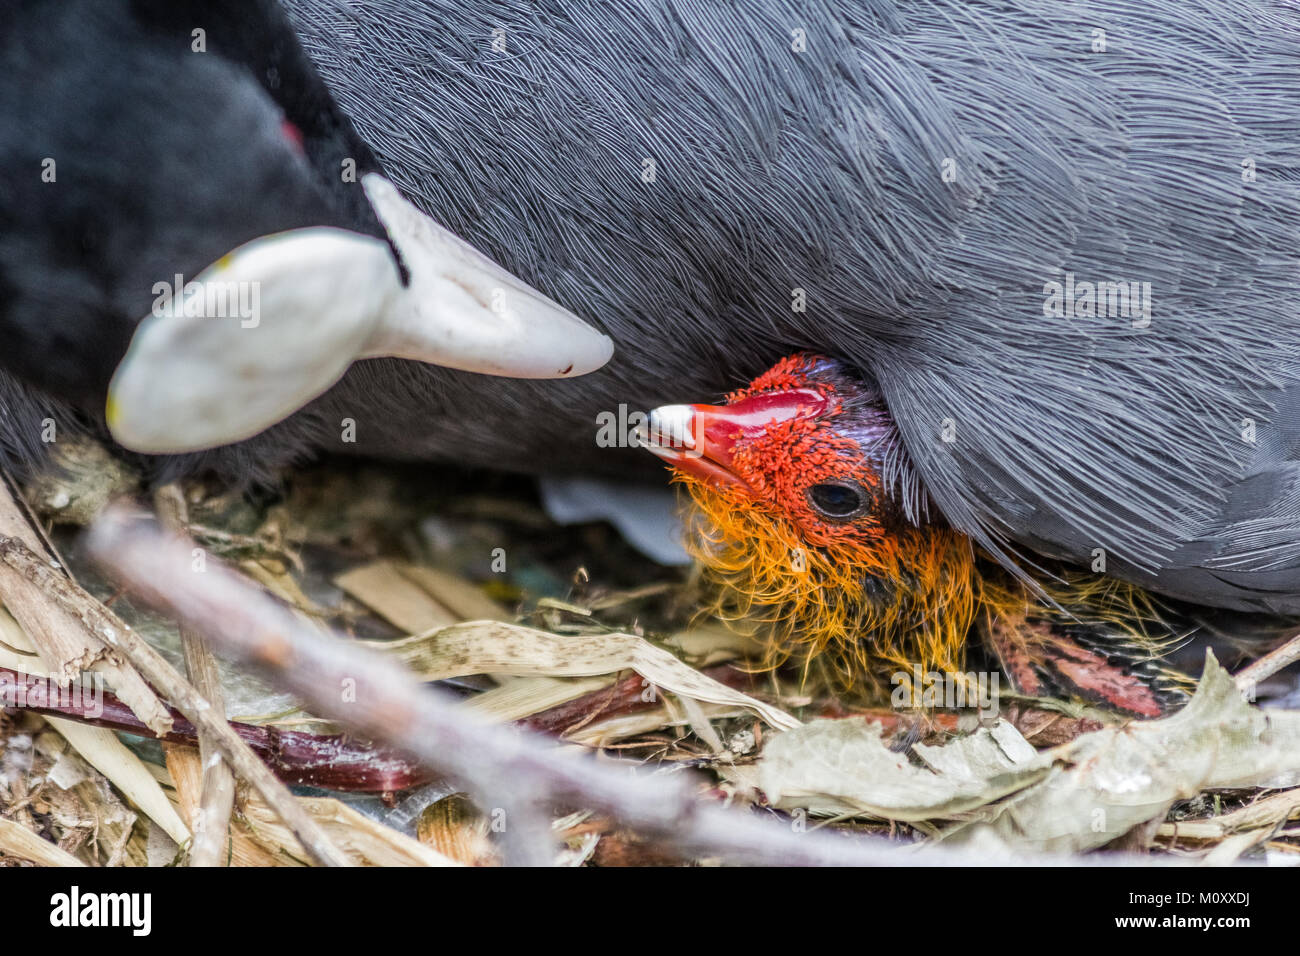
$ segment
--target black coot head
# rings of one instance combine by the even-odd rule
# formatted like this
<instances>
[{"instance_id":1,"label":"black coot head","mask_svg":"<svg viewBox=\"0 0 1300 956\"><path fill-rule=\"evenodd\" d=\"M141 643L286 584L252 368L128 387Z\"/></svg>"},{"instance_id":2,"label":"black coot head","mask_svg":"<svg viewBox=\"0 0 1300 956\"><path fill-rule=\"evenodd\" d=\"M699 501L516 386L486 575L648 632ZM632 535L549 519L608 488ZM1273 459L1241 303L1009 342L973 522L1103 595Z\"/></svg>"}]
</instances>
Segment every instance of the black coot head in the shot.
<instances>
[{"instance_id":1,"label":"black coot head","mask_svg":"<svg viewBox=\"0 0 1300 956\"><path fill-rule=\"evenodd\" d=\"M336 384L355 359L393 356L494 375L559 378L585 374L610 358L610 340L496 265L417 209L378 173L376 160L332 99L277 4L267 0L133 0L28 0L15 6L0 43L0 165L6 172L0 195L0 369L44 394L76 406L131 451L159 454L193 453L244 441L279 423ZM289 444L312 445L301 433Z\"/></svg>"},{"instance_id":2,"label":"black coot head","mask_svg":"<svg viewBox=\"0 0 1300 956\"><path fill-rule=\"evenodd\" d=\"M334 225L383 236L359 186L338 174L344 157L357 161L358 176L375 162L330 102L273 3L205 3L145 0L127 4L76 0L20 3L0 39L0 154L6 174L0 184L0 361L13 375L95 413L102 409L106 387L138 321L149 312L159 283L172 284L179 273L188 279L238 245L266 234L309 225Z\"/></svg>"}]
</instances>

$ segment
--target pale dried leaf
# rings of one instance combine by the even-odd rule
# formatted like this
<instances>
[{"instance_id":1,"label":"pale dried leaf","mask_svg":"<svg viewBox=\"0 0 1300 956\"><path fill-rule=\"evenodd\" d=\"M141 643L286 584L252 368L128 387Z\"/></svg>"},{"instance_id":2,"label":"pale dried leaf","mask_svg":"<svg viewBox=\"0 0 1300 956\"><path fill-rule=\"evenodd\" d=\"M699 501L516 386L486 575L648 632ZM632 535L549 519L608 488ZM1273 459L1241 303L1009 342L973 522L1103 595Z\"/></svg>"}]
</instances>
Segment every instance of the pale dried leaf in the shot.
<instances>
[{"instance_id":1,"label":"pale dried leaf","mask_svg":"<svg viewBox=\"0 0 1300 956\"><path fill-rule=\"evenodd\" d=\"M298 801L343 852L358 864L380 866L455 866L460 864L415 839L381 824L334 798L312 797L296 797ZM250 792L242 808L243 818L249 822L256 840L274 851L285 851L301 859L307 859L306 852L293 834L255 792Z\"/></svg>"},{"instance_id":2,"label":"pale dried leaf","mask_svg":"<svg viewBox=\"0 0 1300 956\"><path fill-rule=\"evenodd\" d=\"M457 622L459 617L400 572L396 564L390 561L378 561L349 571L335 578L335 584L405 633L414 634Z\"/></svg>"},{"instance_id":3,"label":"pale dried leaf","mask_svg":"<svg viewBox=\"0 0 1300 956\"><path fill-rule=\"evenodd\" d=\"M47 715L47 720L89 764L101 773L134 805L157 824L177 845L182 844L190 838L190 833L167 797L141 760L121 742L113 731Z\"/></svg>"},{"instance_id":4,"label":"pale dried leaf","mask_svg":"<svg viewBox=\"0 0 1300 956\"><path fill-rule=\"evenodd\" d=\"M464 706L501 721L518 720L563 704L589 693L607 687L615 681L612 676L599 676L583 678L515 677L504 675L501 686L474 695L465 701Z\"/></svg>"},{"instance_id":5,"label":"pale dried leaf","mask_svg":"<svg viewBox=\"0 0 1300 956\"><path fill-rule=\"evenodd\" d=\"M565 734L564 740L588 748L597 749L627 738L675 727L686 727L687 721L670 713L665 706L598 720ZM750 715L748 711L729 706L701 703L700 707L705 717L710 720L720 720Z\"/></svg>"},{"instance_id":6,"label":"pale dried leaf","mask_svg":"<svg viewBox=\"0 0 1300 956\"><path fill-rule=\"evenodd\" d=\"M84 863L54 844L49 842L15 821L0 817L0 854L27 860L42 866L61 867L84 867Z\"/></svg>"},{"instance_id":7,"label":"pale dried leaf","mask_svg":"<svg viewBox=\"0 0 1300 956\"><path fill-rule=\"evenodd\" d=\"M1261 786L1274 777L1300 774L1300 712L1275 710L1263 711L1244 700L1233 679L1207 651L1207 663L1195 696L1182 711L1161 720L1134 722L1089 733L1041 755L1054 762L1052 774L1040 784L1008 800L986 821L952 829L944 838L961 842L990 835L1011 847L1060 852L1080 852L1102 846L1139 825L1162 815L1171 802L1192 797L1206 789Z\"/></svg>"},{"instance_id":8,"label":"pale dried leaf","mask_svg":"<svg viewBox=\"0 0 1300 956\"><path fill-rule=\"evenodd\" d=\"M703 674L643 638L621 633L590 635L559 635L526 627L490 621L478 621L444 627L395 642L371 642L374 647L396 655L426 681L486 673L580 677L610 674L627 669L636 670L651 686L699 701L745 708L776 729L792 729L801 723L792 715L731 688Z\"/></svg>"},{"instance_id":9,"label":"pale dried leaf","mask_svg":"<svg viewBox=\"0 0 1300 956\"><path fill-rule=\"evenodd\" d=\"M745 782L756 784L771 805L781 809L805 808L819 816L864 815L908 822L951 819L1033 784L1047 773L1050 761L1042 761L1012 726L1003 723L996 735L986 728L938 747L924 749L928 767L916 767L905 754L891 751L882 737L881 724L862 718L816 721L769 739L755 772L741 774Z\"/></svg>"},{"instance_id":10,"label":"pale dried leaf","mask_svg":"<svg viewBox=\"0 0 1300 956\"><path fill-rule=\"evenodd\" d=\"M428 594L462 620L492 620L509 621L513 618L498 604L483 593L481 589L466 580L427 566L400 563L395 565L397 571Z\"/></svg>"}]
</instances>

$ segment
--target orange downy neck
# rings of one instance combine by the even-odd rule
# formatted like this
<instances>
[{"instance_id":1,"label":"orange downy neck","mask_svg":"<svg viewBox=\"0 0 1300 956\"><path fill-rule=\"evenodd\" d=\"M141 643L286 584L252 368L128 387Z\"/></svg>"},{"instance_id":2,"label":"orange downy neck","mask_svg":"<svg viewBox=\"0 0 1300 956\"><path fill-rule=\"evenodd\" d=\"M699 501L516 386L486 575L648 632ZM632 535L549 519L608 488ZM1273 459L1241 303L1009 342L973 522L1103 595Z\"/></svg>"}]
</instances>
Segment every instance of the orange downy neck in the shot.
<instances>
[{"instance_id":1,"label":"orange downy neck","mask_svg":"<svg viewBox=\"0 0 1300 956\"><path fill-rule=\"evenodd\" d=\"M809 548L791 522L771 507L736 497L737 493L679 473L676 480L686 488L695 504L687 548L704 567L715 594L711 611L727 622L757 625L766 644L764 666L776 667L793 658L807 664L825 654L842 686L888 692L893 675L901 671L910 677L914 668L951 673L963 670L963 648L975 614L979 588L972 545L967 537L942 526L908 527L896 533L828 540Z\"/></svg>"}]
</instances>

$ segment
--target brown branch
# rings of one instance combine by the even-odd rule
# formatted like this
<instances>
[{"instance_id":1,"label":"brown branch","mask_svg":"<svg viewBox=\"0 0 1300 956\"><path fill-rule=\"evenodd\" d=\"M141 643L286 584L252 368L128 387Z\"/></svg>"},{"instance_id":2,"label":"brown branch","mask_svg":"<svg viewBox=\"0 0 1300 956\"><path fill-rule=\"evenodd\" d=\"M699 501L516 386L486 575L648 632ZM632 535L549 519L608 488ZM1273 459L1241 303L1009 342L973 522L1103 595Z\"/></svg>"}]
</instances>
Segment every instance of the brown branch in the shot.
<instances>
[{"instance_id":1,"label":"brown branch","mask_svg":"<svg viewBox=\"0 0 1300 956\"><path fill-rule=\"evenodd\" d=\"M229 726L281 780L287 783L340 791L382 793L398 791L428 782L432 775L406 755L340 734L314 734L230 721ZM124 703L106 691L94 699L88 694L50 697L49 681L0 667L0 707L18 700L20 708L145 737L154 735ZM197 747L200 735L194 725L177 711L172 710L173 730L159 739L170 744Z\"/></svg>"},{"instance_id":2,"label":"brown branch","mask_svg":"<svg viewBox=\"0 0 1300 956\"><path fill-rule=\"evenodd\" d=\"M404 753L344 734L316 734L229 721L231 728L283 782L345 792L392 793L432 782L434 774ZM149 728L121 701L108 691L89 701L86 695L51 696L47 681L0 666L0 705L19 700L23 709L146 737L153 736ZM516 721L516 726L558 737L588 717L605 719L659 706L660 702L644 700L644 680L637 675ZM160 738L165 742L191 747L198 746L199 734L193 724L177 711L169 710L174 729ZM730 686L748 687L750 674L726 664L704 669L702 673Z\"/></svg>"},{"instance_id":3,"label":"brown branch","mask_svg":"<svg viewBox=\"0 0 1300 956\"><path fill-rule=\"evenodd\" d=\"M17 538L0 536L0 558L78 620L94 635L126 658L148 682L165 695L200 731L209 733L239 775L250 782L290 827L313 858L324 865L351 866L347 857L335 846L321 827L301 808L290 793L229 726L214 714L208 701L153 648L98 601L52 567Z\"/></svg>"},{"instance_id":4,"label":"brown branch","mask_svg":"<svg viewBox=\"0 0 1300 956\"><path fill-rule=\"evenodd\" d=\"M633 674L612 684L534 714L519 719L515 724L526 729L563 737L592 722L652 709L662 705L663 701L645 696L646 680L639 674ZM747 690L752 682L752 675L729 664L723 664L701 669L700 673L730 687Z\"/></svg>"},{"instance_id":5,"label":"brown branch","mask_svg":"<svg viewBox=\"0 0 1300 956\"><path fill-rule=\"evenodd\" d=\"M268 673L276 682L305 700L313 711L412 753L480 798L480 806L580 806L603 812L635 832L657 838L686 857L720 857L732 862L786 865L870 865L988 863L987 858L970 850L941 848L909 854L886 842L867 838L849 839L825 832L800 832L751 815L702 803L684 776L633 775L631 767L617 768L560 752L546 738L488 721L460 706L450 694L421 684L391 659L305 625L291 610L211 560L202 576L188 572L189 543L161 533L120 508L112 508L91 528L88 551L100 565L148 604L205 634L217 648ZM1021 857L1018 862L1078 863L1077 858ZM507 830L529 821L507 814ZM523 858L537 860L535 848Z\"/></svg>"}]
</instances>

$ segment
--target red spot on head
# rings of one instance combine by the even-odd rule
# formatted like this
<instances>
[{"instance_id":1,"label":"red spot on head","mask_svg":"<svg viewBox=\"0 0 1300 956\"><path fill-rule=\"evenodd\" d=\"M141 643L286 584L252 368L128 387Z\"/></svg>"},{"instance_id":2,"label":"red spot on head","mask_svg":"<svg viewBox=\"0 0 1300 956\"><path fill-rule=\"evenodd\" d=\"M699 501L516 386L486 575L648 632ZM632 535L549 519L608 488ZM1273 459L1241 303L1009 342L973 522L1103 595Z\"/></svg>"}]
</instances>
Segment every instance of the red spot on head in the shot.
<instances>
[{"instance_id":1,"label":"red spot on head","mask_svg":"<svg viewBox=\"0 0 1300 956\"><path fill-rule=\"evenodd\" d=\"M784 418L756 431L748 429L733 436L731 470L747 484L759 500L783 513L800 528L811 544L820 546L857 540L878 539L884 534L881 511L886 502L879 473L871 466L858 442L841 432L843 403L834 377L818 374L828 366L828 360L816 355L801 353L785 358L745 387L728 395L728 405L749 404L767 394L817 392L826 402L818 414ZM874 505L852 521L835 522L819 514L809 502L809 489L820 483L855 483Z\"/></svg>"},{"instance_id":2,"label":"red spot on head","mask_svg":"<svg viewBox=\"0 0 1300 956\"><path fill-rule=\"evenodd\" d=\"M281 135L291 144L295 151L301 155L305 155L304 137L298 126L285 117L281 122Z\"/></svg>"},{"instance_id":3,"label":"red spot on head","mask_svg":"<svg viewBox=\"0 0 1300 956\"><path fill-rule=\"evenodd\" d=\"M807 353L799 353L782 359L766 372L754 379L747 387L734 391L727 396L728 404L735 403L751 396L765 392L812 388L820 390L824 396L835 390L828 382L815 380L812 375L818 365L826 361L823 357Z\"/></svg>"}]
</instances>

